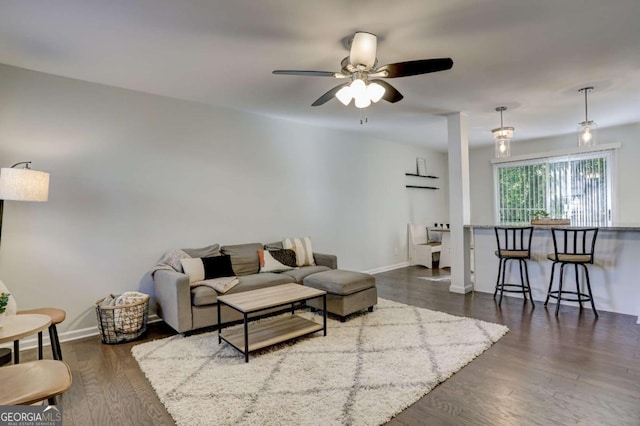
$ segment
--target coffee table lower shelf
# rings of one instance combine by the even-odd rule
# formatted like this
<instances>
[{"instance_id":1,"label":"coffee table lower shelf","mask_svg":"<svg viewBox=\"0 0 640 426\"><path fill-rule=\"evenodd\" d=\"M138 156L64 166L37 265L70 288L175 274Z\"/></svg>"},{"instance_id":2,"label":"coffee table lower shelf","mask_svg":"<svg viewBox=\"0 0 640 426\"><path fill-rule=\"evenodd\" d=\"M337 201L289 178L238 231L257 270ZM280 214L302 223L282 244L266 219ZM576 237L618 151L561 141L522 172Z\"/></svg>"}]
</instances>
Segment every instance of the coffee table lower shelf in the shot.
<instances>
[{"instance_id":1,"label":"coffee table lower shelf","mask_svg":"<svg viewBox=\"0 0 640 426\"><path fill-rule=\"evenodd\" d=\"M248 351L250 352L283 342L312 333L323 330L324 326L314 321L303 318L297 315L293 315L284 317L257 323L248 324ZM221 332L220 337L245 355L245 333L243 327L238 327L237 329Z\"/></svg>"}]
</instances>

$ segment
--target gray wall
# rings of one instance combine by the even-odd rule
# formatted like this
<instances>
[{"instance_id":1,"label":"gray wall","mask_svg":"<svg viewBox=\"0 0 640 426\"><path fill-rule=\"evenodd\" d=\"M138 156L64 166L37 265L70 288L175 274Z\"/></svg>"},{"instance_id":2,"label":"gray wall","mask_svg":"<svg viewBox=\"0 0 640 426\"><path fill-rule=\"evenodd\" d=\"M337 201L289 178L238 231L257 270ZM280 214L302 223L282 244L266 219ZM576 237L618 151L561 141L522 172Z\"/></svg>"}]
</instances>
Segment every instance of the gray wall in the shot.
<instances>
[{"instance_id":1,"label":"gray wall","mask_svg":"<svg viewBox=\"0 0 640 426\"><path fill-rule=\"evenodd\" d=\"M613 194L617 204L617 221L621 223L640 223L640 192L637 187L640 180L640 123L598 129L598 144L620 143L621 147L618 151L615 161L616 165L612 172L617 184L617 194ZM471 213L471 224L492 224L494 220L494 197L493 170L491 161L494 157L494 146L489 146L470 150ZM575 134L569 134L551 138L522 141L511 141L511 156L550 152L577 147L577 140Z\"/></svg>"},{"instance_id":2,"label":"gray wall","mask_svg":"<svg viewBox=\"0 0 640 426\"><path fill-rule=\"evenodd\" d=\"M406 262L406 223L447 221L446 186L446 155L414 146L362 137L356 133L340 132L89 83L0 65L0 165L5 168L18 161L33 160L33 168L51 173L50 197L47 203L6 202L0 258L0 277L13 292L22 309L54 305L66 309L68 317L61 330L76 330L95 325L94 301L107 294L133 290L153 292L146 271L171 247L197 247L215 243L270 242L286 236L311 236L315 251L338 254L340 268L368 270ZM426 157L430 172L440 176L441 191L407 190L405 171L415 171L415 157Z\"/></svg>"}]
</instances>

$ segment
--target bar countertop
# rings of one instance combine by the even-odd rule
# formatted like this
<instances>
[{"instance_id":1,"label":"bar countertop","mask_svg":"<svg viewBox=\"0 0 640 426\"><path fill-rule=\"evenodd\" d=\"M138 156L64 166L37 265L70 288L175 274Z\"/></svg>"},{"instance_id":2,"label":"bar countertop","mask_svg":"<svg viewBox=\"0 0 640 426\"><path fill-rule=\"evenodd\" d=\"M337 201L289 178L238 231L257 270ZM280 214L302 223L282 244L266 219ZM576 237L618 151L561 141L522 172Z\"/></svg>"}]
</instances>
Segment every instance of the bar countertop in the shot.
<instances>
[{"instance_id":1,"label":"bar countertop","mask_svg":"<svg viewBox=\"0 0 640 426\"><path fill-rule=\"evenodd\" d=\"M540 224L532 225L527 222L511 222L513 223L491 224L476 224L466 225L464 227L484 229L482 228L491 229L497 226L532 226L537 229L547 229L555 227L564 228L574 228L576 229L592 227L597 227L601 231L640 231L640 223L614 223L610 225L582 225L578 226L572 225L538 225Z\"/></svg>"}]
</instances>

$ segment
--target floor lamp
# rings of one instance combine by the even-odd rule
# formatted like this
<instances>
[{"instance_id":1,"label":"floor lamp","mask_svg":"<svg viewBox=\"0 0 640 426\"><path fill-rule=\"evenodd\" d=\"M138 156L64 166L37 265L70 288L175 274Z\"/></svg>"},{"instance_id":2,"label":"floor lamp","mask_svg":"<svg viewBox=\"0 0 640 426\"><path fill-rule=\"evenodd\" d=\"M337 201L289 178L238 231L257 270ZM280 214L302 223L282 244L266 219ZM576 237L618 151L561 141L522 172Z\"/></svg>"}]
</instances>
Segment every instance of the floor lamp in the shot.
<instances>
[{"instance_id":1,"label":"floor lamp","mask_svg":"<svg viewBox=\"0 0 640 426\"><path fill-rule=\"evenodd\" d=\"M10 168L0 168L0 239L1 241L2 229L3 206L4 200L27 201L34 201L43 202L48 200L49 180L49 173L38 171L30 169L30 161L16 163Z\"/></svg>"}]
</instances>

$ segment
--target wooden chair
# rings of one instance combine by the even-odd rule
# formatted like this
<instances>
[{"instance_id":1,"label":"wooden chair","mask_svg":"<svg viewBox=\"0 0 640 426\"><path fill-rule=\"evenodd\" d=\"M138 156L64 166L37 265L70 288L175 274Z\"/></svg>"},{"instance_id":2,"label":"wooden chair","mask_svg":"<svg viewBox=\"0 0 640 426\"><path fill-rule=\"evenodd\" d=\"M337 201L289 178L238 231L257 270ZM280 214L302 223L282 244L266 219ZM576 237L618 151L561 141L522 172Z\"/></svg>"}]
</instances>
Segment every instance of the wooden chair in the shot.
<instances>
[{"instance_id":1,"label":"wooden chair","mask_svg":"<svg viewBox=\"0 0 640 426\"><path fill-rule=\"evenodd\" d=\"M0 405L29 405L45 400L51 405L56 405L55 397L65 392L71 387L72 381L71 371L65 362L53 360L40 360L0 367Z\"/></svg>"},{"instance_id":2,"label":"wooden chair","mask_svg":"<svg viewBox=\"0 0 640 426\"><path fill-rule=\"evenodd\" d=\"M440 242L429 242L427 230L428 225L424 224L408 224L408 231L409 259L410 265L421 265L429 268L433 268L433 253L440 253L442 247Z\"/></svg>"}]
</instances>

